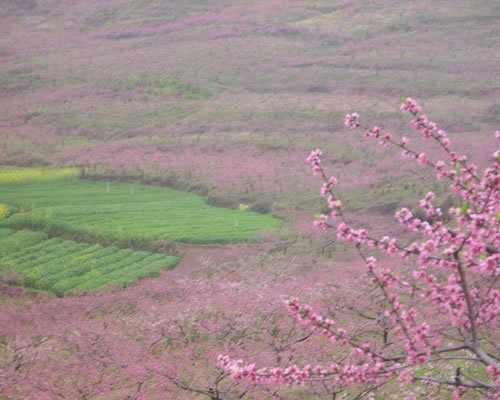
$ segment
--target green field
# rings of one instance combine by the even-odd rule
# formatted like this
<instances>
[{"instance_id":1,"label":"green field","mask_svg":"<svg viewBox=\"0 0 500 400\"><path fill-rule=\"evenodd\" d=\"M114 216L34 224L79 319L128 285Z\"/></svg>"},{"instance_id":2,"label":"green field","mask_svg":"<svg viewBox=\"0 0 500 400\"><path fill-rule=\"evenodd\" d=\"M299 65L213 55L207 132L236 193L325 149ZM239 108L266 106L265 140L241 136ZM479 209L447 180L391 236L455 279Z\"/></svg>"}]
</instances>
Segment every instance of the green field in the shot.
<instances>
[{"instance_id":1,"label":"green field","mask_svg":"<svg viewBox=\"0 0 500 400\"><path fill-rule=\"evenodd\" d=\"M4 168L0 170L0 204L4 205L3 218L0 222L0 273L18 272L22 275L22 284L35 289L53 291L58 297L88 290L101 290L113 285L128 286L143 278L157 276L159 270L174 268L180 260L176 257L132 249L137 246L150 244L157 241L178 241L198 244L247 242L255 239L261 230L272 231L283 223L279 219L257 213L213 207L208 205L206 199L192 194L166 188L129 183L101 182L79 179L76 169L58 170L40 169ZM49 233L63 234L68 237L100 244L80 243L60 238L49 238ZM108 244L118 244L131 248L121 249Z\"/></svg>"},{"instance_id":2,"label":"green field","mask_svg":"<svg viewBox=\"0 0 500 400\"><path fill-rule=\"evenodd\" d=\"M101 290L113 285L130 286L140 279L158 276L160 270L174 268L178 263L178 258L166 255L128 249L123 250L116 247L105 247L76 242L59 238L47 239L47 235L41 232L21 231L16 232L6 229L0 229L0 272L15 271L22 274L22 281L24 285L35 289L52 291L59 296L72 294L89 290Z\"/></svg>"},{"instance_id":3,"label":"green field","mask_svg":"<svg viewBox=\"0 0 500 400\"><path fill-rule=\"evenodd\" d=\"M193 194L165 188L137 184L98 182L66 177L60 180L22 181L12 181L0 182L0 202L15 206L20 211L1 221L0 226L14 228L26 228L67 234L73 237L92 239L103 243L136 244L140 245L149 244L155 241L175 241L199 244L248 242L254 240L260 231L274 231L283 222L270 216L251 212L219 208L208 205L206 199Z\"/></svg>"}]
</instances>

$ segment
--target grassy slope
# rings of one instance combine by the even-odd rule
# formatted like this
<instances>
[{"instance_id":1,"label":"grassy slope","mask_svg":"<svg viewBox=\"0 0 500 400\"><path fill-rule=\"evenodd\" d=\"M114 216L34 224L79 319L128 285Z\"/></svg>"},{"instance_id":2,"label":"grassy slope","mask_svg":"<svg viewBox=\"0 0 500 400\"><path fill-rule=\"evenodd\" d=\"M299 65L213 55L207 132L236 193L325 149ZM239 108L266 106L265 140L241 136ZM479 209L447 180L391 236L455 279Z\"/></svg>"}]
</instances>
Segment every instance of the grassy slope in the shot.
<instances>
[{"instance_id":1,"label":"grassy slope","mask_svg":"<svg viewBox=\"0 0 500 400\"><path fill-rule=\"evenodd\" d=\"M99 173L112 171L138 175L161 175L172 168L190 179L201 175L214 187L242 201L256 191L272 192L289 207L317 196L302 161L312 147L322 147L335 174L340 175L346 190L356 189L359 202L368 185L378 183L392 185L413 174L412 168L402 169L399 158L383 154L354 135L342 132L342 115L355 109L366 119L382 120L393 132L400 132L403 121L396 109L399 97L409 94L421 100L433 118L455 134L455 144L480 158L484 156L486 139L498 126L498 43L499 7L495 2L470 0L422 1L411 5L401 0L344 1L318 0L294 1L221 1L129 2L117 0L102 2L58 2L43 0L35 7L13 7L0 13L0 104L2 108L0 161L28 163L86 164Z\"/></svg>"}]
</instances>

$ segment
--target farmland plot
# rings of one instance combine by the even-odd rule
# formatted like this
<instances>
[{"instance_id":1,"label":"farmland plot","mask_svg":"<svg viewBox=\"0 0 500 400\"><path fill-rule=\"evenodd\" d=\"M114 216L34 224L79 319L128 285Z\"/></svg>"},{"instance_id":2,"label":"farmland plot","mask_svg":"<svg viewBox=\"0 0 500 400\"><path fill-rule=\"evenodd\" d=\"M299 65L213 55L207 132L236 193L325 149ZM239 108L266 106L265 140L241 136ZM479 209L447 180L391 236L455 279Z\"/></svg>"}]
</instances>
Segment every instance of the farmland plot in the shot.
<instances>
[{"instance_id":1,"label":"farmland plot","mask_svg":"<svg viewBox=\"0 0 500 400\"><path fill-rule=\"evenodd\" d=\"M21 273L23 283L29 287L42 290L49 290L60 296L88 290L101 290L113 285L130 286L140 279L148 277L157 277L160 270L173 269L178 263L178 258L144 251L137 251L76 242L59 238L47 239L46 234L38 232L22 231L8 234L7 230L3 229L0 233L0 249L4 249L22 236L32 242L26 242L23 248L18 246L17 251L5 252L0 257L0 273L6 271L15 271ZM35 245L35 239L40 239Z\"/></svg>"},{"instance_id":2,"label":"farmland plot","mask_svg":"<svg viewBox=\"0 0 500 400\"><path fill-rule=\"evenodd\" d=\"M248 242L254 240L260 231L272 231L282 225L282 221L266 215L250 212L213 207L207 204L206 199L195 195L166 188L126 183L112 183L88 181L74 178L61 180L51 180L42 183L14 181L0 184L2 193L1 201L14 205L25 211L13 215L1 221L0 226L6 227L29 228L51 232L59 232L109 243L127 243L146 244L160 240L170 240L195 244Z\"/></svg>"}]
</instances>

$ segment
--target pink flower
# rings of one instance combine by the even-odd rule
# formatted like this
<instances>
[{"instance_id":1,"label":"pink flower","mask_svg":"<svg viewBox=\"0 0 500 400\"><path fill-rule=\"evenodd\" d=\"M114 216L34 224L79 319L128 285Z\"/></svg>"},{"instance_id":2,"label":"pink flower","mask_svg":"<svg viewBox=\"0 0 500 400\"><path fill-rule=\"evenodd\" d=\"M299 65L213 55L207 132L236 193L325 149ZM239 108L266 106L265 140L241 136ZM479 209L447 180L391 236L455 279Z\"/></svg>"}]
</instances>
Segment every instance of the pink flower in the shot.
<instances>
[{"instance_id":1,"label":"pink flower","mask_svg":"<svg viewBox=\"0 0 500 400\"><path fill-rule=\"evenodd\" d=\"M321 171L321 165L320 167L321 161L320 156L322 155L322 151L319 149L314 150L316 151L311 151L310 155L309 156L306 160L312 167L313 171L313 174L316 175Z\"/></svg>"},{"instance_id":2,"label":"pink flower","mask_svg":"<svg viewBox=\"0 0 500 400\"><path fill-rule=\"evenodd\" d=\"M315 227L321 229L326 232L327 228L327 226L326 224L328 219L328 215L322 214L319 220L317 220L313 221L314 228Z\"/></svg>"},{"instance_id":3,"label":"pink flower","mask_svg":"<svg viewBox=\"0 0 500 400\"><path fill-rule=\"evenodd\" d=\"M420 165L424 166L426 165L428 161L425 153L421 153L417 156L417 160Z\"/></svg>"},{"instance_id":4,"label":"pink flower","mask_svg":"<svg viewBox=\"0 0 500 400\"><path fill-rule=\"evenodd\" d=\"M421 108L412 97L408 97L400 107L401 111L406 112L410 112L414 114L420 113L421 109Z\"/></svg>"},{"instance_id":5,"label":"pink flower","mask_svg":"<svg viewBox=\"0 0 500 400\"><path fill-rule=\"evenodd\" d=\"M329 179L329 184L332 185L336 185L338 182L338 180L333 176L332 175Z\"/></svg>"},{"instance_id":6,"label":"pink flower","mask_svg":"<svg viewBox=\"0 0 500 400\"><path fill-rule=\"evenodd\" d=\"M351 114L347 114L345 118L344 122L346 126L352 129L357 127L360 126L359 121L358 123L359 114L355 113Z\"/></svg>"}]
</instances>

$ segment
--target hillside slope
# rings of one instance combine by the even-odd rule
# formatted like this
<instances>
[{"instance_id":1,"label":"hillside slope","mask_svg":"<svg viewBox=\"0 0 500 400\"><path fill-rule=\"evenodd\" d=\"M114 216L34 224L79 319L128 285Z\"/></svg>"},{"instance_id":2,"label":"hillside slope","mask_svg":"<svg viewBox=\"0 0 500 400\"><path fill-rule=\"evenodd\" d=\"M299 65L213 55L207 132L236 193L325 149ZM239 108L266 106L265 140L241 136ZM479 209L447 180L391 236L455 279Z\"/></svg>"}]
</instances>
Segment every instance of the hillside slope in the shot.
<instances>
[{"instance_id":1,"label":"hillside slope","mask_svg":"<svg viewBox=\"0 0 500 400\"><path fill-rule=\"evenodd\" d=\"M384 123L386 127L399 133L403 121L397 110L399 97L410 95L420 100L433 119L455 134L457 146L481 157L487 139L499 125L499 82L498 78L500 7L496 2L471 0L420 1L412 4L399 0L307 0L251 1L247 0L129 1L122 0L88 1L24 0L0 9L0 163L74 165L87 165L89 174L125 174L143 177L162 176L174 170L178 181L197 181L219 190L236 203L253 200L263 192L272 193L289 207L316 197L303 162L310 148L322 147L333 169L349 190L376 183L387 186L404 177L416 183L422 179L410 170L401 170L399 161L343 131L342 117L355 109L367 120Z\"/></svg>"}]
</instances>

